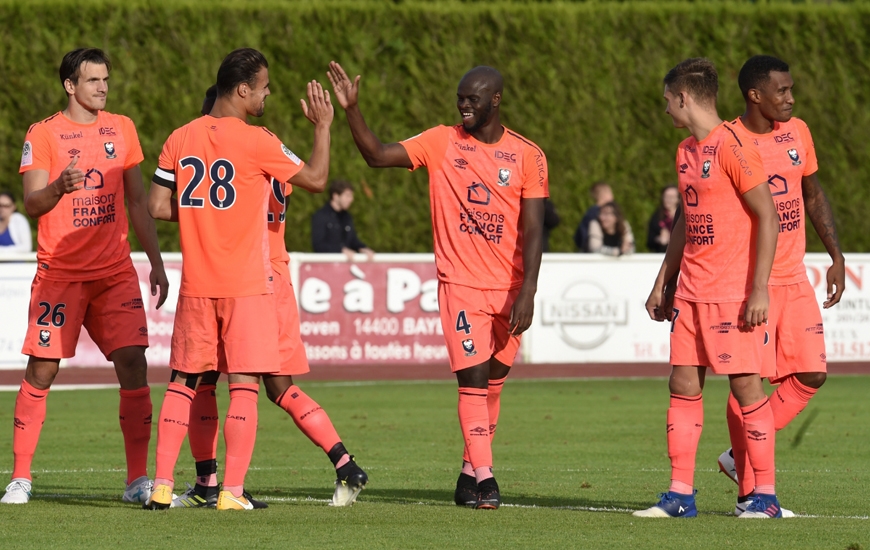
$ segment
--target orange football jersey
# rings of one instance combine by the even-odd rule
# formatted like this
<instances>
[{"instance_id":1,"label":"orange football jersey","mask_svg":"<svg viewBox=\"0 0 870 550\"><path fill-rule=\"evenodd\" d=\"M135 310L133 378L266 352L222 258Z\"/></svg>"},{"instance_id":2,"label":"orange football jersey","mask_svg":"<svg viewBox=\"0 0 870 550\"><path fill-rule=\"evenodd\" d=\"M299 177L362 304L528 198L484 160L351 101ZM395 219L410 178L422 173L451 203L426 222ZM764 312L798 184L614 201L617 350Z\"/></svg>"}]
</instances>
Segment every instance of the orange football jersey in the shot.
<instances>
[{"instance_id":1,"label":"orange football jersey","mask_svg":"<svg viewBox=\"0 0 870 550\"><path fill-rule=\"evenodd\" d=\"M728 123L722 123L699 143L692 135L679 145L676 158L679 186L682 197L686 231L686 240L676 296L688 301L713 303L736 302L747 299L751 290L755 264L757 224L754 216L741 197L744 193L767 181L758 151L747 135L736 130Z\"/></svg>"},{"instance_id":2,"label":"orange football jersey","mask_svg":"<svg viewBox=\"0 0 870 550\"><path fill-rule=\"evenodd\" d=\"M304 166L301 160L265 128L251 125L234 117L215 118L207 114L174 131L164 145L153 181L178 192L178 217L183 261L180 294L186 296L216 298L248 296L272 292L270 252L267 220L272 178L286 182Z\"/></svg>"},{"instance_id":3,"label":"orange football jersey","mask_svg":"<svg viewBox=\"0 0 870 550\"><path fill-rule=\"evenodd\" d=\"M425 165L429 172L429 191L437 276L442 281L486 290L507 290L520 286L523 280L521 199L526 198L545 198L549 196L547 162L544 153L537 145L507 128L497 143L485 144L466 133L461 124L450 127L440 125L402 142L413 164L413 170Z\"/></svg>"},{"instance_id":4,"label":"orange football jersey","mask_svg":"<svg viewBox=\"0 0 870 550\"><path fill-rule=\"evenodd\" d=\"M130 248L127 240L128 223L125 211L124 171L138 165L144 158L134 124L128 117L99 111L96 123L80 124L72 121L59 112L31 126L26 136L20 167L21 174L31 170L47 170L49 183L57 179L75 156L80 157L75 167L86 173L83 189L64 195L53 209L38 219L38 275L51 280L90 281L100 279L125 269L130 265Z\"/></svg>"}]
</instances>

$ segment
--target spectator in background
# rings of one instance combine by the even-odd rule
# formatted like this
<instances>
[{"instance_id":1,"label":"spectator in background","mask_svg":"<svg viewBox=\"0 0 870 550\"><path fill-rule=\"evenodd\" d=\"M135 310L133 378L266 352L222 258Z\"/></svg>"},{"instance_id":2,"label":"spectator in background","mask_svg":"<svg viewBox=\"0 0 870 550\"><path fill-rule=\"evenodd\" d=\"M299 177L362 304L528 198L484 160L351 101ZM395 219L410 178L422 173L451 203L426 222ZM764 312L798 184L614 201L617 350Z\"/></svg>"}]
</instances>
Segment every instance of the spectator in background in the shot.
<instances>
[{"instance_id":1,"label":"spectator in background","mask_svg":"<svg viewBox=\"0 0 870 550\"><path fill-rule=\"evenodd\" d=\"M542 249L543 252L549 252L550 250L549 239L551 230L558 226L560 222L560 219L553 203L550 199L545 199L544 206L543 234Z\"/></svg>"},{"instance_id":2,"label":"spectator in background","mask_svg":"<svg viewBox=\"0 0 870 550\"><path fill-rule=\"evenodd\" d=\"M574 241L578 250L582 252L588 252L589 227L592 221L598 218L600 208L604 205L615 201L611 187L603 181L599 181L594 184L590 190L594 203L585 213L574 235Z\"/></svg>"},{"instance_id":3,"label":"spectator in background","mask_svg":"<svg viewBox=\"0 0 870 550\"><path fill-rule=\"evenodd\" d=\"M345 180L333 180L329 186L330 200L313 215L311 223L313 251L317 253L332 253L343 252L351 262L356 252L365 253L370 261L374 255L374 251L368 247L359 239L355 230L352 217L348 210L353 202L354 198L354 193L351 183Z\"/></svg>"},{"instance_id":4,"label":"spectator in background","mask_svg":"<svg viewBox=\"0 0 870 550\"><path fill-rule=\"evenodd\" d=\"M625 219L620 209L616 203L612 201L601 206L599 210L598 218L589 224L589 233L586 252L599 253L610 256L617 256L634 253L635 247L634 238L629 224Z\"/></svg>"},{"instance_id":5,"label":"spectator in background","mask_svg":"<svg viewBox=\"0 0 870 550\"><path fill-rule=\"evenodd\" d=\"M659 207L654 213L650 219L648 224L647 247L650 252L654 252L661 253L666 252L678 207L680 203L680 196L678 188L673 185L669 185L662 190Z\"/></svg>"},{"instance_id":6,"label":"spectator in background","mask_svg":"<svg viewBox=\"0 0 870 550\"><path fill-rule=\"evenodd\" d=\"M7 191L0 191L0 254L6 254L26 252L32 252L32 243L31 228L25 216L16 211L16 203L11 193Z\"/></svg>"}]
</instances>

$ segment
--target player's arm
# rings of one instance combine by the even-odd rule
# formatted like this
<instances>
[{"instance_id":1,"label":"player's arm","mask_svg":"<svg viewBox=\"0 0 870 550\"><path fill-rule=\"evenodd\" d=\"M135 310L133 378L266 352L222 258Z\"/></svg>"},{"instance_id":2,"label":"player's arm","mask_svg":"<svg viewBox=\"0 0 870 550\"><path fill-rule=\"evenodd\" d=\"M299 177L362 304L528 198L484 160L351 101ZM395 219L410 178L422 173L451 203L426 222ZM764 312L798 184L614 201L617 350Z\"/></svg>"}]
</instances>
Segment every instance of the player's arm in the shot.
<instances>
[{"instance_id":1,"label":"player's arm","mask_svg":"<svg viewBox=\"0 0 870 550\"><path fill-rule=\"evenodd\" d=\"M352 135L356 145L369 166L378 168L389 167L413 168L413 164L405 148L399 143L383 144L366 124L358 105L358 98L360 78L359 74L352 83L344 70L338 63L332 61L329 66L328 77L332 85L334 93L339 103L345 111Z\"/></svg>"},{"instance_id":2,"label":"player's arm","mask_svg":"<svg viewBox=\"0 0 870 550\"><path fill-rule=\"evenodd\" d=\"M324 91L321 85L316 81L312 81L307 84L308 105L304 100L300 100L303 112L306 118L314 124L314 142L311 155L307 164L288 181L292 184L313 193L321 193L325 188L328 180L330 156L330 129L334 116L334 110L330 100L329 91Z\"/></svg>"},{"instance_id":3,"label":"player's arm","mask_svg":"<svg viewBox=\"0 0 870 550\"><path fill-rule=\"evenodd\" d=\"M685 225L685 218L678 210L663 261L651 292L646 303L646 309L651 319L660 322L671 319L673 300L686 240Z\"/></svg>"},{"instance_id":4,"label":"player's arm","mask_svg":"<svg viewBox=\"0 0 870 550\"><path fill-rule=\"evenodd\" d=\"M543 240L544 198L522 198L521 203L521 209L523 232L523 266L524 270L523 283L511 310L510 321L511 334L518 335L527 330L532 322L534 310L534 298L537 288L537 283L542 256Z\"/></svg>"},{"instance_id":5,"label":"player's arm","mask_svg":"<svg viewBox=\"0 0 870 550\"><path fill-rule=\"evenodd\" d=\"M173 190L163 186L153 180L148 195L148 212L152 218L172 222L178 222L177 200L173 195Z\"/></svg>"},{"instance_id":6,"label":"player's arm","mask_svg":"<svg viewBox=\"0 0 870 550\"><path fill-rule=\"evenodd\" d=\"M827 270L827 299L823 304L823 308L829 308L838 303L845 288L845 260L839 245L837 231L831 207L818 179L817 173L802 177L802 191L807 215L811 221L833 262L832 266Z\"/></svg>"},{"instance_id":7,"label":"player's arm","mask_svg":"<svg viewBox=\"0 0 870 550\"><path fill-rule=\"evenodd\" d=\"M30 217L35 219L51 211L59 202L63 195L82 189L85 178L84 172L76 167L79 157L77 156L72 158L71 162L61 173L56 180L49 183L49 174L47 170L36 169L25 172L23 176L24 196L24 202L25 210Z\"/></svg>"},{"instance_id":8,"label":"player's arm","mask_svg":"<svg viewBox=\"0 0 870 550\"><path fill-rule=\"evenodd\" d=\"M743 193L742 198L758 220L758 230L756 238L756 260L751 293L747 302L744 319L747 326L758 326L767 321L769 305L768 282L775 255L779 228L779 220L769 187L765 182Z\"/></svg>"},{"instance_id":9,"label":"player's arm","mask_svg":"<svg viewBox=\"0 0 870 550\"><path fill-rule=\"evenodd\" d=\"M169 283L165 271L159 248L155 224L149 212L140 166L136 165L124 171L124 188L130 220L134 231L151 264L150 282L152 296L157 296L159 286L159 296L156 308L159 309L165 301L168 294Z\"/></svg>"}]
</instances>

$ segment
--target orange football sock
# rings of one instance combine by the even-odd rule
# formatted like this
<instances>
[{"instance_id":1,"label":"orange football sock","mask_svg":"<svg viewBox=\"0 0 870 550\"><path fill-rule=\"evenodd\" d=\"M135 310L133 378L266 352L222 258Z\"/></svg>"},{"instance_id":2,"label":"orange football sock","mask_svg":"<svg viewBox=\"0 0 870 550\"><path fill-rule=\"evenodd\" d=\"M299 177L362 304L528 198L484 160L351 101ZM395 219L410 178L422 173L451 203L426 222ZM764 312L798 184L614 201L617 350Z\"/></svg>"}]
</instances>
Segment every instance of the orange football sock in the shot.
<instances>
[{"instance_id":1,"label":"orange football sock","mask_svg":"<svg viewBox=\"0 0 870 550\"><path fill-rule=\"evenodd\" d=\"M196 390L196 394L191 405L188 434L191 452L195 460L197 473L196 482L200 486L211 487L217 486L216 468L217 470L216 456L218 439L219 423L215 384L200 384Z\"/></svg>"},{"instance_id":2,"label":"orange football sock","mask_svg":"<svg viewBox=\"0 0 870 550\"><path fill-rule=\"evenodd\" d=\"M191 405L188 435L192 454L196 462L201 462L216 459L219 425L218 411L216 397L216 384L200 384Z\"/></svg>"},{"instance_id":3,"label":"orange football sock","mask_svg":"<svg viewBox=\"0 0 870 550\"><path fill-rule=\"evenodd\" d=\"M764 485L765 494L774 494L773 489L775 485L775 433L773 412L768 399L766 398L747 407L741 407L748 456L751 467L754 470L756 489Z\"/></svg>"},{"instance_id":4,"label":"orange football sock","mask_svg":"<svg viewBox=\"0 0 870 550\"><path fill-rule=\"evenodd\" d=\"M807 405L809 401L816 393L817 389L806 386L799 381L795 375L786 377L770 397L770 404L773 412L776 432L781 430L791 422Z\"/></svg>"},{"instance_id":5,"label":"orange football sock","mask_svg":"<svg viewBox=\"0 0 870 550\"><path fill-rule=\"evenodd\" d=\"M188 427L191 404L195 396L195 390L175 382L169 382L159 416L156 461L155 485L165 485L174 486L174 468L177 461L181 446L188 431Z\"/></svg>"},{"instance_id":6,"label":"orange football sock","mask_svg":"<svg viewBox=\"0 0 870 550\"><path fill-rule=\"evenodd\" d=\"M490 443L493 440L496 429L500 411L500 398L503 387L507 377L495 380L490 379L488 383L487 398L487 406L489 419ZM463 455L463 472L467 473L465 466L467 463L469 471L473 470L470 464L470 459L466 448Z\"/></svg>"},{"instance_id":7,"label":"orange football sock","mask_svg":"<svg viewBox=\"0 0 870 550\"><path fill-rule=\"evenodd\" d=\"M145 386L134 390L120 389L119 420L124 440L127 465L127 484L141 477L147 476L147 464L152 425L152 404L149 387Z\"/></svg>"},{"instance_id":8,"label":"orange football sock","mask_svg":"<svg viewBox=\"0 0 870 550\"><path fill-rule=\"evenodd\" d=\"M460 424L471 464L474 469L478 483L491 477L492 453L489 432L489 417L487 407L487 390L483 389L464 387L459 387L458 411Z\"/></svg>"},{"instance_id":9,"label":"orange football sock","mask_svg":"<svg viewBox=\"0 0 870 550\"><path fill-rule=\"evenodd\" d=\"M743 417L740 406L733 394L729 394L727 410L726 415L732 447L732 452L738 477L738 496L743 497L752 493L755 487L755 477L754 472L750 465L747 450L746 433L743 424Z\"/></svg>"},{"instance_id":10,"label":"orange football sock","mask_svg":"<svg viewBox=\"0 0 870 550\"><path fill-rule=\"evenodd\" d=\"M245 477L249 466L255 445L258 416L257 404L258 400L259 384L234 384L229 384L230 403L224 426L224 435L226 446L225 473L223 489L231 492L234 496L239 497L243 491Z\"/></svg>"},{"instance_id":11,"label":"orange football sock","mask_svg":"<svg viewBox=\"0 0 870 550\"><path fill-rule=\"evenodd\" d=\"M670 399L670 406L667 413L667 431L668 453L671 463L671 491L683 494L692 494L696 454L703 426L703 419L704 413L702 395L690 397L671 394Z\"/></svg>"},{"instance_id":12,"label":"orange football sock","mask_svg":"<svg viewBox=\"0 0 870 550\"><path fill-rule=\"evenodd\" d=\"M46 416L46 400L49 390L39 390L23 380L15 402L14 415L13 446L14 462L12 478L21 478L32 480L31 473L31 465Z\"/></svg>"},{"instance_id":13,"label":"orange football sock","mask_svg":"<svg viewBox=\"0 0 870 550\"><path fill-rule=\"evenodd\" d=\"M297 386L292 385L276 400L276 404L289 414L299 429L316 445L328 453L335 445L341 441L327 413L312 399Z\"/></svg>"}]
</instances>

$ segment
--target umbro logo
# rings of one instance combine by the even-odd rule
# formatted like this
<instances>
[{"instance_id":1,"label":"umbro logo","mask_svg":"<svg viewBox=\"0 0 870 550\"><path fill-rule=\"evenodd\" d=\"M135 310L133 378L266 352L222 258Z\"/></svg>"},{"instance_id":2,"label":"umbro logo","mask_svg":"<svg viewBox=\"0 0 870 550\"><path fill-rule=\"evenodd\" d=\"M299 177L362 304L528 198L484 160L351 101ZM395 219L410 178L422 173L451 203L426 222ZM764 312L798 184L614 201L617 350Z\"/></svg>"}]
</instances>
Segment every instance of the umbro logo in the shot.
<instances>
[{"instance_id":1,"label":"umbro logo","mask_svg":"<svg viewBox=\"0 0 870 550\"><path fill-rule=\"evenodd\" d=\"M684 163L682 163L679 168L679 172L682 174L685 174L689 166L688 164Z\"/></svg>"},{"instance_id":2,"label":"umbro logo","mask_svg":"<svg viewBox=\"0 0 870 550\"><path fill-rule=\"evenodd\" d=\"M455 167L462 170L465 170L467 165L468 165L468 161L462 158L459 158L454 160L455 164Z\"/></svg>"},{"instance_id":3,"label":"umbro logo","mask_svg":"<svg viewBox=\"0 0 870 550\"><path fill-rule=\"evenodd\" d=\"M726 353L725 353L718 355L718 357L721 361L726 362L732 358L730 357L733 357Z\"/></svg>"},{"instance_id":4,"label":"umbro logo","mask_svg":"<svg viewBox=\"0 0 870 550\"><path fill-rule=\"evenodd\" d=\"M68 151L69 156L70 155L73 157L78 155L82 152L79 150L74 148Z\"/></svg>"},{"instance_id":5,"label":"umbro logo","mask_svg":"<svg viewBox=\"0 0 870 550\"><path fill-rule=\"evenodd\" d=\"M751 440L761 441L766 440L766 433L755 430L747 430L747 434Z\"/></svg>"},{"instance_id":6,"label":"umbro logo","mask_svg":"<svg viewBox=\"0 0 870 550\"><path fill-rule=\"evenodd\" d=\"M484 435L489 436L489 430L481 426L476 426L478 427L472 428L469 431L471 436L480 436Z\"/></svg>"}]
</instances>

